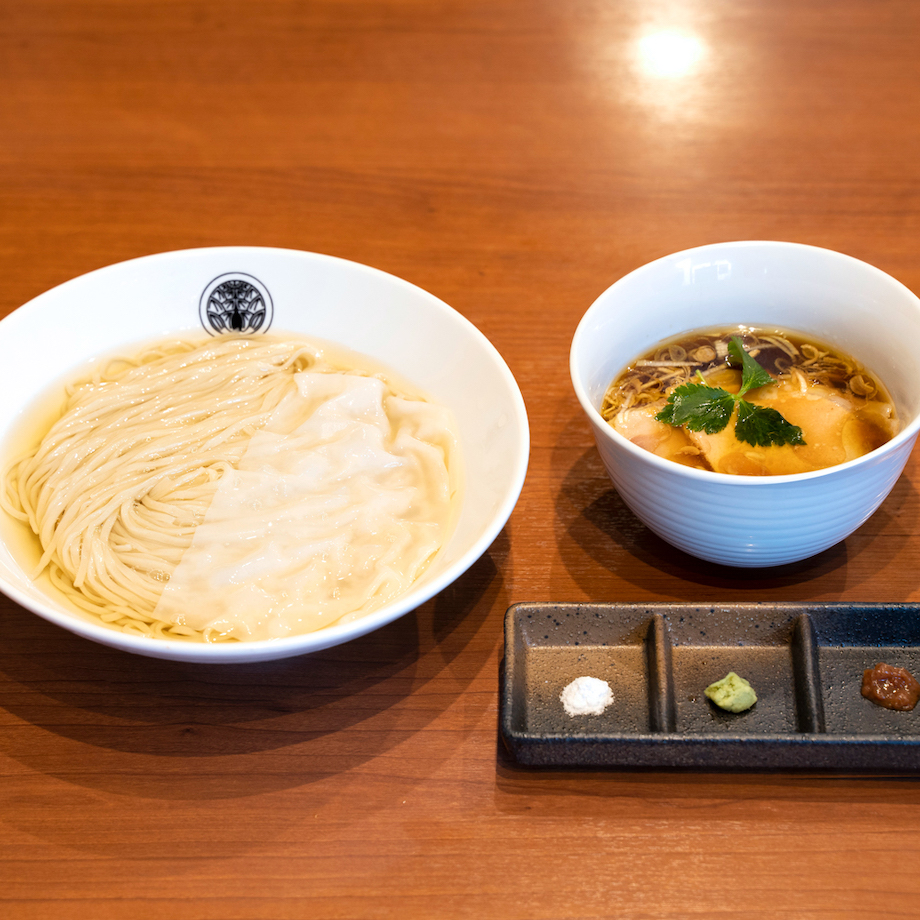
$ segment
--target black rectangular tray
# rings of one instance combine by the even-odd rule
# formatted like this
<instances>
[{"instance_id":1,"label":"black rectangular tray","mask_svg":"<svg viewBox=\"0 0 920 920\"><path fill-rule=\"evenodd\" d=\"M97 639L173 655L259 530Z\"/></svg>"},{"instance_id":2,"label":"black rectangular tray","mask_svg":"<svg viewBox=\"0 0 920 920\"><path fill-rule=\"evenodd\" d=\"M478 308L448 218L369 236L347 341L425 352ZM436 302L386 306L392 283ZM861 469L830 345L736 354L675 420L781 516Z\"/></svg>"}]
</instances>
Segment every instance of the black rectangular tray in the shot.
<instances>
[{"instance_id":1,"label":"black rectangular tray","mask_svg":"<svg viewBox=\"0 0 920 920\"><path fill-rule=\"evenodd\" d=\"M500 728L505 746L519 763L536 766L649 767L724 769L808 769L862 771L920 771L920 705L911 712L890 711L867 701L860 693L863 670L881 662L906 668L920 680L920 606L909 604L734 604L730 605L640 604L534 604L510 606L505 616L505 656L501 673ZM581 675L607 680L615 700L601 715L568 716L559 698L562 688ZM735 714L718 709L704 696L704 689L731 670L750 681L759 699L747 712Z\"/></svg>"}]
</instances>

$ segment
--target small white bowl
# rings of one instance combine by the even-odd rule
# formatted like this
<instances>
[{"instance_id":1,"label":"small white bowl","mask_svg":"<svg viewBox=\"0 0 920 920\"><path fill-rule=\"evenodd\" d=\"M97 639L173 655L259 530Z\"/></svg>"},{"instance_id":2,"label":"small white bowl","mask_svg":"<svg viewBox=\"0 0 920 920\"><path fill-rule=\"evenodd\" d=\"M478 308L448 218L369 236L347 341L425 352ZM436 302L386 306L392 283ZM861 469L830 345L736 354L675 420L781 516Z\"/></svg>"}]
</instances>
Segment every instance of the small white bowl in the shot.
<instances>
[{"instance_id":1,"label":"small white bowl","mask_svg":"<svg viewBox=\"0 0 920 920\"><path fill-rule=\"evenodd\" d=\"M808 558L842 541L871 516L892 489L909 456L920 427L920 299L899 282L871 265L830 250L786 242L743 241L703 246L658 259L626 275L600 295L579 323L571 346L570 369L575 392L591 424L604 465L621 497L642 522L663 539L695 557L733 566L772 566ZM694 469L655 456L621 437L600 415L599 408L609 383L629 362L661 341L691 330L740 325L783 328L808 333L853 355L878 375L892 394L903 426L899 434L877 450L845 464L810 473L770 477L735 476Z\"/></svg>"},{"instance_id":2,"label":"small white bowl","mask_svg":"<svg viewBox=\"0 0 920 920\"><path fill-rule=\"evenodd\" d=\"M529 455L529 432L523 399L511 372L494 347L469 321L436 297L403 280L366 266L321 254L268 248L226 247L164 253L109 266L70 281L42 294L0 322L0 452L5 449L24 415L54 383L115 350L176 333L201 332L200 309L203 296L221 276L242 275L264 295L271 329L332 341L383 364L452 410L458 426L463 472L463 493L459 517L450 539L410 591L384 607L356 621L274 641L205 644L137 637L110 629L38 588L23 569L9 518L0 523L0 590L22 606L81 636L122 650L160 658L201 662L243 662L276 659L324 649L376 630L430 599L464 573L490 545L509 518L522 488Z\"/></svg>"}]
</instances>

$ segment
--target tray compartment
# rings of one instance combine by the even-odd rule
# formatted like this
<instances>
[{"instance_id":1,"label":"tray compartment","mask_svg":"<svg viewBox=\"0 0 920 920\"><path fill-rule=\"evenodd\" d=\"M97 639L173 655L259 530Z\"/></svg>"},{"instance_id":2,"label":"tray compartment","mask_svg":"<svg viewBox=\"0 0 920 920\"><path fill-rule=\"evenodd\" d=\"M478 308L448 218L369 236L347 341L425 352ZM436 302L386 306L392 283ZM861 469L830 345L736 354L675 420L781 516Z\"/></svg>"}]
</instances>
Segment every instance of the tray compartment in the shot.
<instances>
[{"instance_id":1,"label":"tray compartment","mask_svg":"<svg viewBox=\"0 0 920 920\"><path fill-rule=\"evenodd\" d=\"M790 619L785 616L771 618L763 608L755 608L756 617L734 608L683 609L677 614L673 629L675 647L672 654L677 705L676 732L688 735L728 734L755 735L821 731L823 722L811 621L807 612ZM708 685L724 677L731 670L751 682L758 697L757 705L742 713L725 712L710 702L703 692Z\"/></svg>"},{"instance_id":2,"label":"tray compartment","mask_svg":"<svg viewBox=\"0 0 920 920\"><path fill-rule=\"evenodd\" d=\"M880 662L907 668L915 676L920 676L920 653L917 649L907 650L896 646L882 647L853 646L822 649L820 657L828 732L846 735L860 734L920 739L920 704L911 713L888 710L862 698L860 692L863 670Z\"/></svg>"},{"instance_id":3,"label":"tray compartment","mask_svg":"<svg viewBox=\"0 0 920 920\"><path fill-rule=\"evenodd\" d=\"M920 705L911 712L890 711L863 699L859 692L864 670L881 662L906 668L920 680L920 609L909 604L882 608L859 606L834 612L833 608L820 608L814 612L818 644L823 701L826 713L826 728L829 733L845 735L883 736L892 739L920 738Z\"/></svg>"},{"instance_id":4,"label":"tray compartment","mask_svg":"<svg viewBox=\"0 0 920 920\"><path fill-rule=\"evenodd\" d=\"M761 735L799 731L791 655L789 644L773 646L748 646L740 655L737 648L688 646L674 651L675 683L677 690L677 732L688 735L730 734L737 735ZM705 687L725 676L730 671L735 671L750 682L758 696L758 702L749 710L739 713L727 712L712 704L704 694Z\"/></svg>"},{"instance_id":5,"label":"tray compartment","mask_svg":"<svg viewBox=\"0 0 920 920\"><path fill-rule=\"evenodd\" d=\"M649 627L649 617L625 616L612 623L599 610L576 605L540 605L538 609L522 609L520 627L515 633L511 658L520 664L509 671L510 689L514 697L513 724L516 731L549 735L555 734L644 733L654 730L649 701L658 697L658 689L649 687L650 671L646 644ZM580 675L598 677L609 682L616 702L601 715L579 716L575 722L565 712L559 696L565 686Z\"/></svg>"}]
</instances>

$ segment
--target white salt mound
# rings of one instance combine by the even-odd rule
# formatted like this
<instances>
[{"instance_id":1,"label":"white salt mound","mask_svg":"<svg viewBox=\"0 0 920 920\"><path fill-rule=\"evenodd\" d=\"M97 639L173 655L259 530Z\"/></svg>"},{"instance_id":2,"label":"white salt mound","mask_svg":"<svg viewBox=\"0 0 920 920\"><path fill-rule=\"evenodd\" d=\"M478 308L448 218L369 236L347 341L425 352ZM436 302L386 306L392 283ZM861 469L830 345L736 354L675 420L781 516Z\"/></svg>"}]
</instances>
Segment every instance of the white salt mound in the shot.
<instances>
[{"instance_id":1,"label":"white salt mound","mask_svg":"<svg viewBox=\"0 0 920 920\"><path fill-rule=\"evenodd\" d=\"M613 701L614 697L609 685L606 681L588 676L582 676L569 683L563 690L560 697L566 712L569 716L582 715L600 715Z\"/></svg>"}]
</instances>

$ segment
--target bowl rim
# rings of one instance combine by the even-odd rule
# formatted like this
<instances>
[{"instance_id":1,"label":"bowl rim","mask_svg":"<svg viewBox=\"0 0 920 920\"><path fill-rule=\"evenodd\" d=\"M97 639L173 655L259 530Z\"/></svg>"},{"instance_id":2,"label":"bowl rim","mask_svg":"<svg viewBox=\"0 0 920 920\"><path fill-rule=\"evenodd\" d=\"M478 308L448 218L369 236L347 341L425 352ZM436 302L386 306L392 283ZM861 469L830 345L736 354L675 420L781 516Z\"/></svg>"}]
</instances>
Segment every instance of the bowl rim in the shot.
<instances>
[{"instance_id":1,"label":"bowl rim","mask_svg":"<svg viewBox=\"0 0 920 920\"><path fill-rule=\"evenodd\" d=\"M487 356L507 388L507 399L519 432L507 484L481 535L450 565L437 576L411 589L380 609L347 623L334 623L315 631L276 639L247 640L223 643L199 643L176 639L144 637L122 632L43 603L7 581L0 571L0 591L23 608L79 636L104 645L147 657L196 663L235 664L287 658L327 649L376 631L421 606L458 579L486 552L508 521L521 495L529 463L530 431L525 402L518 383L500 352L484 333L464 315L432 293L407 280L380 269L342 257L293 248L258 246L209 246L159 252L120 261L91 270L45 290L0 319L0 347L6 331L26 314L41 310L44 301L71 286L76 287L94 276L128 270L134 264L217 254L237 255L251 253L335 264L349 271L362 272L411 293L465 329Z\"/></svg>"},{"instance_id":2,"label":"bowl rim","mask_svg":"<svg viewBox=\"0 0 920 920\"><path fill-rule=\"evenodd\" d=\"M587 336L591 314L599 310L603 301L613 289L630 279L654 271L662 264L714 249L761 248L775 250L815 251L856 265L900 289L913 300L920 313L920 297L891 275L872 264L832 249L797 242L769 240L733 240L693 247L662 256L633 269L613 282L598 295L580 319L573 335L569 356L570 377L578 400L596 433L601 433L618 448L661 471L703 483L766 489L791 483L844 475L865 465L873 465L917 437L920 432L920 412L892 438L879 447L860 457L826 468L801 473L764 476L722 473L690 467L661 457L634 444L614 429L601 415L590 399L582 382L578 358L580 342Z\"/></svg>"}]
</instances>

